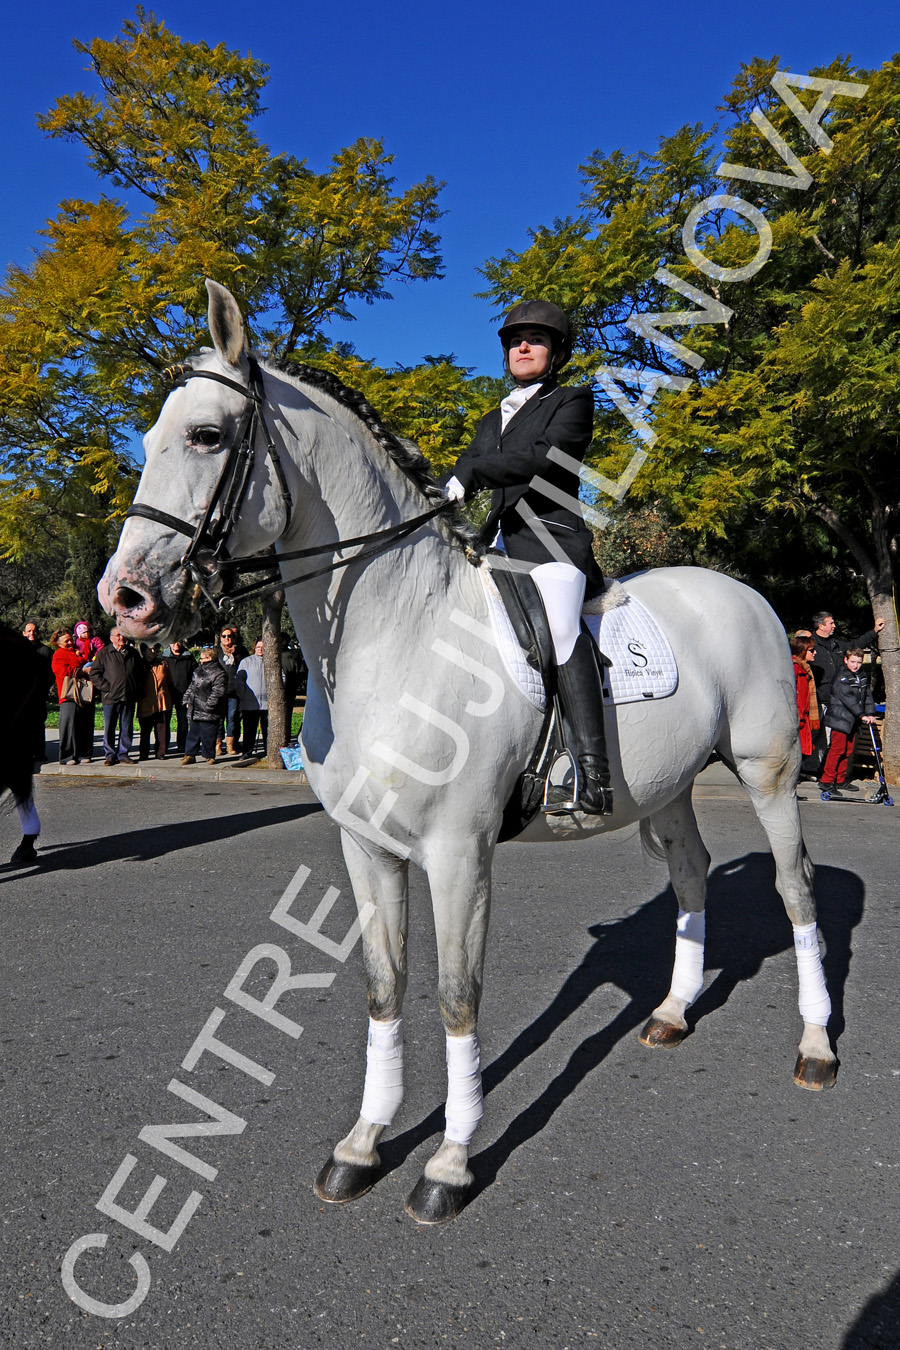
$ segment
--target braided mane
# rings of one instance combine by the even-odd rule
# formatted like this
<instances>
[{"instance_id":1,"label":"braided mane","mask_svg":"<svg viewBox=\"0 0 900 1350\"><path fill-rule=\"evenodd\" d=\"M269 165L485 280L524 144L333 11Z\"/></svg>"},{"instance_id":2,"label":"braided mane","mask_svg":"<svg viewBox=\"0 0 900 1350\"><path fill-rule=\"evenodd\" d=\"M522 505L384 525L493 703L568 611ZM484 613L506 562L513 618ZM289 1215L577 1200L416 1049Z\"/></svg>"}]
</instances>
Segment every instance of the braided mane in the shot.
<instances>
[{"instance_id":1,"label":"braided mane","mask_svg":"<svg viewBox=\"0 0 900 1350\"><path fill-rule=\"evenodd\" d=\"M362 393L349 387L337 376L329 371L290 360L257 357L260 363L296 381L322 391L357 418L394 464L403 472L430 504L435 504L443 493L436 483L429 462L412 441L401 439L388 429ZM479 533L458 510L451 509L441 513L433 522L448 541L463 549L483 553L484 545Z\"/></svg>"}]
</instances>

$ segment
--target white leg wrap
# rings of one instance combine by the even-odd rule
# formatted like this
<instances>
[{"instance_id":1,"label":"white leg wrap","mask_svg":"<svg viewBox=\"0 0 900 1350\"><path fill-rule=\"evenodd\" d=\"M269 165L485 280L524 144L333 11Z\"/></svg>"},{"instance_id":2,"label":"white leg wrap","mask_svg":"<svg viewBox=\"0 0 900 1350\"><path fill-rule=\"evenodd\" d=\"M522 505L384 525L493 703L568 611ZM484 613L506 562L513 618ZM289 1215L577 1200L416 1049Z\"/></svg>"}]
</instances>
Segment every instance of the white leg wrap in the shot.
<instances>
[{"instance_id":1,"label":"white leg wrap","mask_svg":"<svg viewBox=\"0 0 900 1350\"><path fill-rule=\"evenodd\" d=\"M33 796L23 803L17 803L17 811L23 835L35 836L39 835L41 827Z\"/></svg>"},{"instance_id":2,"label":"white leg wrap","mask_svg":"<svg viewBox=\"0 0 900 1350\"><path fill-rule=\"evenodd\" d=\"M403 1039L402 1018L387 1022L378 1022L370 1018L367 1049L367 1067L363 1099L360 1114L369 1123L387 1126L391 1124L403 1100Z\"/></svg>"},{"instance_id":3,"label":"white leg wrap","mask_svg":"<svg viewBox=\"0 0 900 1350\"><path fill-rule=\"evenodd\" d=\"M823 1027L827 1024L831 1011L831 1003L824 977L818 940L817 925L793 926L795 948L797 961L799 985L799 1009L803 1022Z\"/></svg>"},{"instance_id":4,"label":"white leg wrap","mask_svg":"<svg viewBox=\"0 0 900 1350\"><path fill-rule=\"evenodd\" d=\"M445 1138L453 1142L468 1146L484 1114L479 1041L475 1033L463 1036L446 1036L448 1085Z\"/></svg>"},{"instance_id":5,"label":"white leg wrap","mask_svg":"<svg viewBox=\"0 0 900 1350\"><path fill-rule=\"evenodd\" d=\"M705 927L705 912L696 913L679 910L677 925L674 966L670 994L691 1004L702 990L704 963Z\"/></svg>"}]
</instances>

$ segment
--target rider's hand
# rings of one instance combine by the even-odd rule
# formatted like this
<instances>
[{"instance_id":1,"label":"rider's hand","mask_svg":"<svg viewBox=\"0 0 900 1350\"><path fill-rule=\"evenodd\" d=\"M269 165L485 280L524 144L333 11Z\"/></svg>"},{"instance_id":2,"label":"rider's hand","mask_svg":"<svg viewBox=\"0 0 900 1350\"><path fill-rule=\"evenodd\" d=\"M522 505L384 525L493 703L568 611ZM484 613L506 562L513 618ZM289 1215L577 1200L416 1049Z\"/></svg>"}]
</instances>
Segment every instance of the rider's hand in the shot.
<instances>
[{"instance_id":1,"label":"rider's hand","mask_svg":"<svg viewBox=\"0 0 900 1350\"><path fill-rule=\"evenodd\" d=\"M465 488L454 475L448 482L445 489L445 494L449 501L462 501L465 496Z\"/></svg>"}]
</instances>

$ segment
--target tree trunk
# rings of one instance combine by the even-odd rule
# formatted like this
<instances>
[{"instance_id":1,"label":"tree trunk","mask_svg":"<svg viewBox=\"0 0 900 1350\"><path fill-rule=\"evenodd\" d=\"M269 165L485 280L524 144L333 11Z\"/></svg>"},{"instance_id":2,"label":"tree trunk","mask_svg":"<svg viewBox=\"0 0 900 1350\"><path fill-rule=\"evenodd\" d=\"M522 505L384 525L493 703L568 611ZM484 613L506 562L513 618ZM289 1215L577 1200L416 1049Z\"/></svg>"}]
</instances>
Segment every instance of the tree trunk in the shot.
<instances>
[{"instance_id":1,"label":"tree trunk","mask_svg":"<svg viewBox=\"0 0 900 1350\"><path fill-rule=\"evenodd\" d=\"M281 618L285 599L283 591L278 591L263 600L263 621L264 667L268 709L267 766L272 769L284 769L284 764L279 751L289 743L289 730L281 663Z\"/></svg>"},{"instance_id":2,"label":"tree trunk","mask_svg":"<svg viewBox=\"0 0 900 1350\"><path fill-rule=\"evenodd\" d=\"M893 785L900 785L900 643L898 631L898 620L892 587L884 582L871 584L867 576L867 585L875 617L884 619L886 625L879 635L879 645L885 685L885 697L886 711L883 732L883 756L886 780Z\"/></svg>"}]
</instances>

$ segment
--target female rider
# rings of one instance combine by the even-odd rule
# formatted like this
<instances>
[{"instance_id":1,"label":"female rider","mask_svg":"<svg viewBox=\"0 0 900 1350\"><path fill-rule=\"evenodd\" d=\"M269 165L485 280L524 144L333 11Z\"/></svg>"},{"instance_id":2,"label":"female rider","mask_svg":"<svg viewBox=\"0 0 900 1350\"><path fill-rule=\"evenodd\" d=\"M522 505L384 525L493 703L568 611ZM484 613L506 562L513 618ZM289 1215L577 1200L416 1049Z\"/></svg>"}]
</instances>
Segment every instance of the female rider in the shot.
<instances>
[{"instance_id":1,"label":"female rider","mask_svg":"<svg viewBox=\"0 0 900 1350\"><path fill-rule=\"evenodd\" d=\"M543 599L553 640L558 679L578 765L580 790L576 808L592 814L611 814L612 802L603 718L602 687L593 640L579 628L583 601L603 590L603 576L593 556L591 535L582 517L578 501L579 480L572 461L581 463L593 435L593 398L589 387L563 388L555 376L572 355L570 320L556 305L539 299L520 302L509 311L499 333L516 388L478 424L472 445L458 458L446 494L455 501L487 487L494 490L484 535L511 558L531 565L530 574ZM567 457L561 462L550 455L555 448Z\"/></svg>"}]
</instances>

